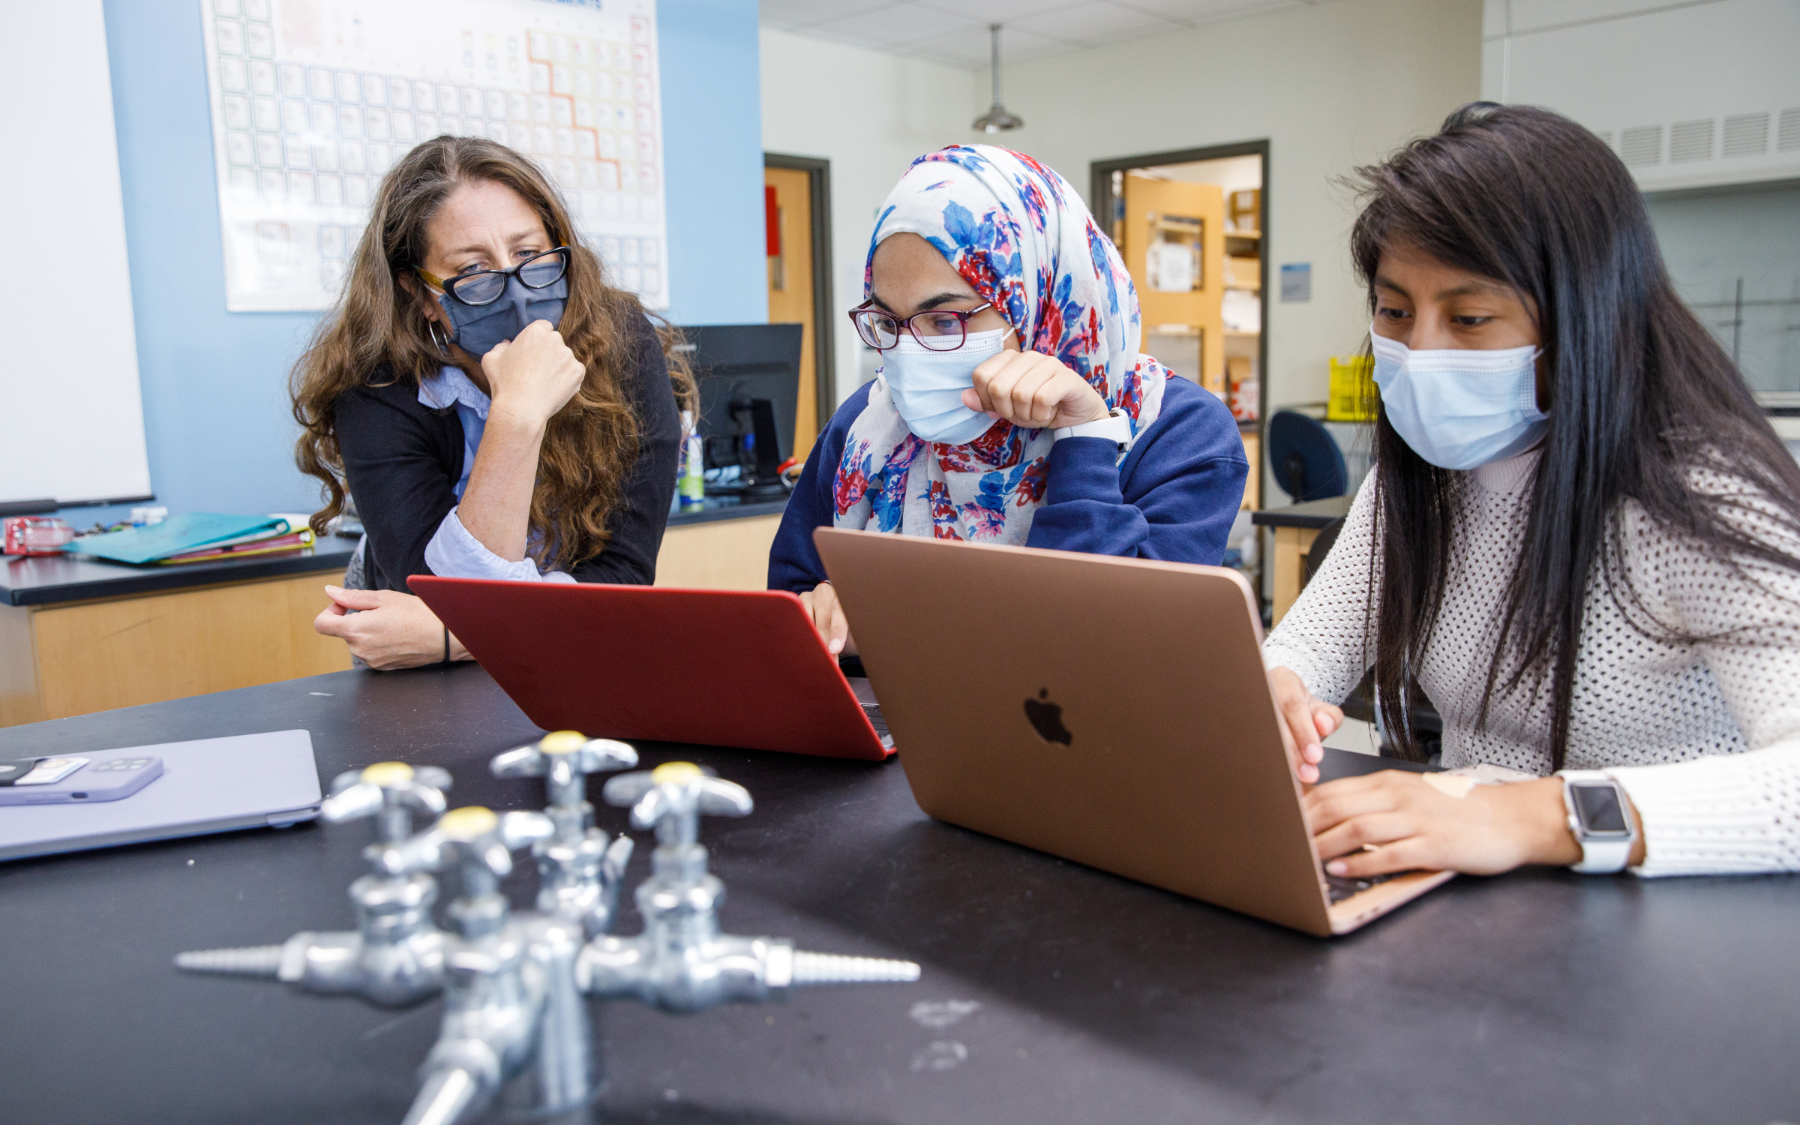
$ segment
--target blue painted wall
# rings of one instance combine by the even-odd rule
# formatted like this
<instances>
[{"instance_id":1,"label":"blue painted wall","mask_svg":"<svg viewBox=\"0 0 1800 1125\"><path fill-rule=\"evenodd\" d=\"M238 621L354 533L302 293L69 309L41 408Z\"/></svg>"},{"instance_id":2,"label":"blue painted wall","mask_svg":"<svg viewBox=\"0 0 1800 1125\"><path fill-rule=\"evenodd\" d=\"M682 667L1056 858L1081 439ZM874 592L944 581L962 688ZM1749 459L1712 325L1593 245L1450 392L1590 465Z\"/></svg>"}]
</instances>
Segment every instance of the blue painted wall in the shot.
<instances>
[{"instance_id":1,"label":"blue painted wall","mask_svg":"<svg viewBox=\"0 0 1800 1125\"><path fill-rule=\"evenodd\" d=\"M315 324L316 313L226 313L223 263L198 0L105 0L105 10L151 479L159 503L180 511L257 512L316 508L317 486L293 467L294 426L286 394L286 375ZM756 0L659 0L672 316L679 323L762 322L767 314L763 231L757 16ZM124 517L124 508L75 508L63 514L78 526Z\"/></svg>"},{"instance_id":2,"label":"blue painted wall","mask_svg":"<svg viewBox=\"0 0 1800 1125\"><path fill-rule=\"evenodd\" d=\"M768 312L757 0L658 0L661 54L672 319L687 324L766 322Z\"/></svg>"}]
</instances>

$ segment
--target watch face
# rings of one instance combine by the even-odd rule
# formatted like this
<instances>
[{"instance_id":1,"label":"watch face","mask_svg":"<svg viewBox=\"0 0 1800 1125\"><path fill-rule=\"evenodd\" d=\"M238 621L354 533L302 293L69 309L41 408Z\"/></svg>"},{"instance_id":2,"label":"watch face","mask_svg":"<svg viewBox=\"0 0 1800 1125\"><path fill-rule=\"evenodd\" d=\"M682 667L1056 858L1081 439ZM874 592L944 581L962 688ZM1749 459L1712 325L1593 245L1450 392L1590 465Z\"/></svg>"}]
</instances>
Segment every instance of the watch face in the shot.
<instances>
[{"instance_id":1,"label":"watch face","mask_svg":"<svg viewBox=\"0 0 1800 1125\"><path fill-rule=\"evenodd\" d=\"M1584 833L1591 836L1626 835L1630 834L1618 788L1611 784L1574 784L1570 786L1573 803Z\"/></svg>"}]
</instances>

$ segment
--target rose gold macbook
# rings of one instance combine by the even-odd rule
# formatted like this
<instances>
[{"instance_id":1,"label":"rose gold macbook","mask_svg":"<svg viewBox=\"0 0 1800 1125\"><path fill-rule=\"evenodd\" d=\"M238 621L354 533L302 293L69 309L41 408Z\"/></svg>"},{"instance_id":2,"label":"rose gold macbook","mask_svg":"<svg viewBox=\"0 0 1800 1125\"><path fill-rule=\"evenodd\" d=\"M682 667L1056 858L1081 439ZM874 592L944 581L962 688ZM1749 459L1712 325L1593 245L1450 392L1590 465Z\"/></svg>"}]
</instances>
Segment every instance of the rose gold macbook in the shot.
<instances>
[{"instance_id":1,"label":"rose gold macbook","mask_svg":"<svg viewBox=\"0 0 1800 1125\"><path fill-rule=\"evenodd\" d=\"M1323 876L1282 741L1259 651L1262 635L1249 584L1233 570L1055 551L981 545L823 528L814 537L893 735L916 801L934 817L1319 936L1347 933L1451 878L1450 872L1416 872L1358 883Z\"/></svg>"}]
</instances>

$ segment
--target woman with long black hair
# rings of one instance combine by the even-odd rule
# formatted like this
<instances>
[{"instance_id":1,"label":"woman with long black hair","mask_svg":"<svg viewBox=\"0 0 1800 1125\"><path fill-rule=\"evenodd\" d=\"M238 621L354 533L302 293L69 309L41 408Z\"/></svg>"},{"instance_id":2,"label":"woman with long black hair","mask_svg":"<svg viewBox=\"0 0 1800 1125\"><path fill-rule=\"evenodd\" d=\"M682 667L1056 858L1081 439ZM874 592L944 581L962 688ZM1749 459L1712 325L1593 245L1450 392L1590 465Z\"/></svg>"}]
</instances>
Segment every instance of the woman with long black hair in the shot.
<instances>
[{"instance_id":1,"label":"woman with long black hair","mask_svg":"<svg viewBox=\"0 0 1800 1125\"><path fill-rule=\"evenodd\" d=\"M1458 789L1395 770L1316 786L1306 796L1310 821L1330 874L1363 877L1419 867L1491 873L1534 862L1653 875L1800 869L1800 468L1776 437L1731 361L1674 292L1640 196L1622 162L1591 132L1547 110L1477 103L1454 113L1439 132L1360 172L1366 204L1352 231L1352 256L1370 291L1375 379L1381 396L1373 471L1322 568L1265 645L1265 659L1304 782L1318 779L1319 743L1342 719L1336 706L1371 667L1388 736L1407 756L1420 756L1405 702L1415 679L1443 714L1443 765L1507 767L1538 779Z\"/></svg>"}]
</instances>

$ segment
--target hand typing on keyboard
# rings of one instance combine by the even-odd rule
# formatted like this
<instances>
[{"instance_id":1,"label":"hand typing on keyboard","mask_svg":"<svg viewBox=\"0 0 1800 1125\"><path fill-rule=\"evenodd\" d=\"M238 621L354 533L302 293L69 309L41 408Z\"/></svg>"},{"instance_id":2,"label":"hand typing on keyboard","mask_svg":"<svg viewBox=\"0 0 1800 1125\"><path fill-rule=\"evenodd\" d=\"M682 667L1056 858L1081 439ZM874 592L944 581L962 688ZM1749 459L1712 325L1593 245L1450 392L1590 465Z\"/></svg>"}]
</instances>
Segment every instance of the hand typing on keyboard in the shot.
<instances>
[{"instance_id":1,"label":"hand typing on keyboard","mask_svg":"<svg viewBox=\"0 0 1800 1125\"><path fill-rule=\"evenodd\" d=\"M1409 870L1450 870L1474 874L1497 874L1530 863L1567 865L1579 861L1581 850L1568 828L1560 778L1551 777L1509 784L1476 786L1463 797L1447 794L1419 774L1391 770L1329 782L1312 788L1304 798L1305 810L1327 875L1357 879Z\"/></svg>"},{"instance_id":2,"label":"hand typing on keyboard","mask_svg":"<svg viewBox=\"0 0 1800 1125\"><path fill-rule=\"evenodd\" d=\"M1396 877L1398 873L1372 876L1358 879L1324 873L1322 875L1327 891L1329 903L1334 905L1356 894L1370 889L1376 885Z\"/></svg>"}]
</instances>

